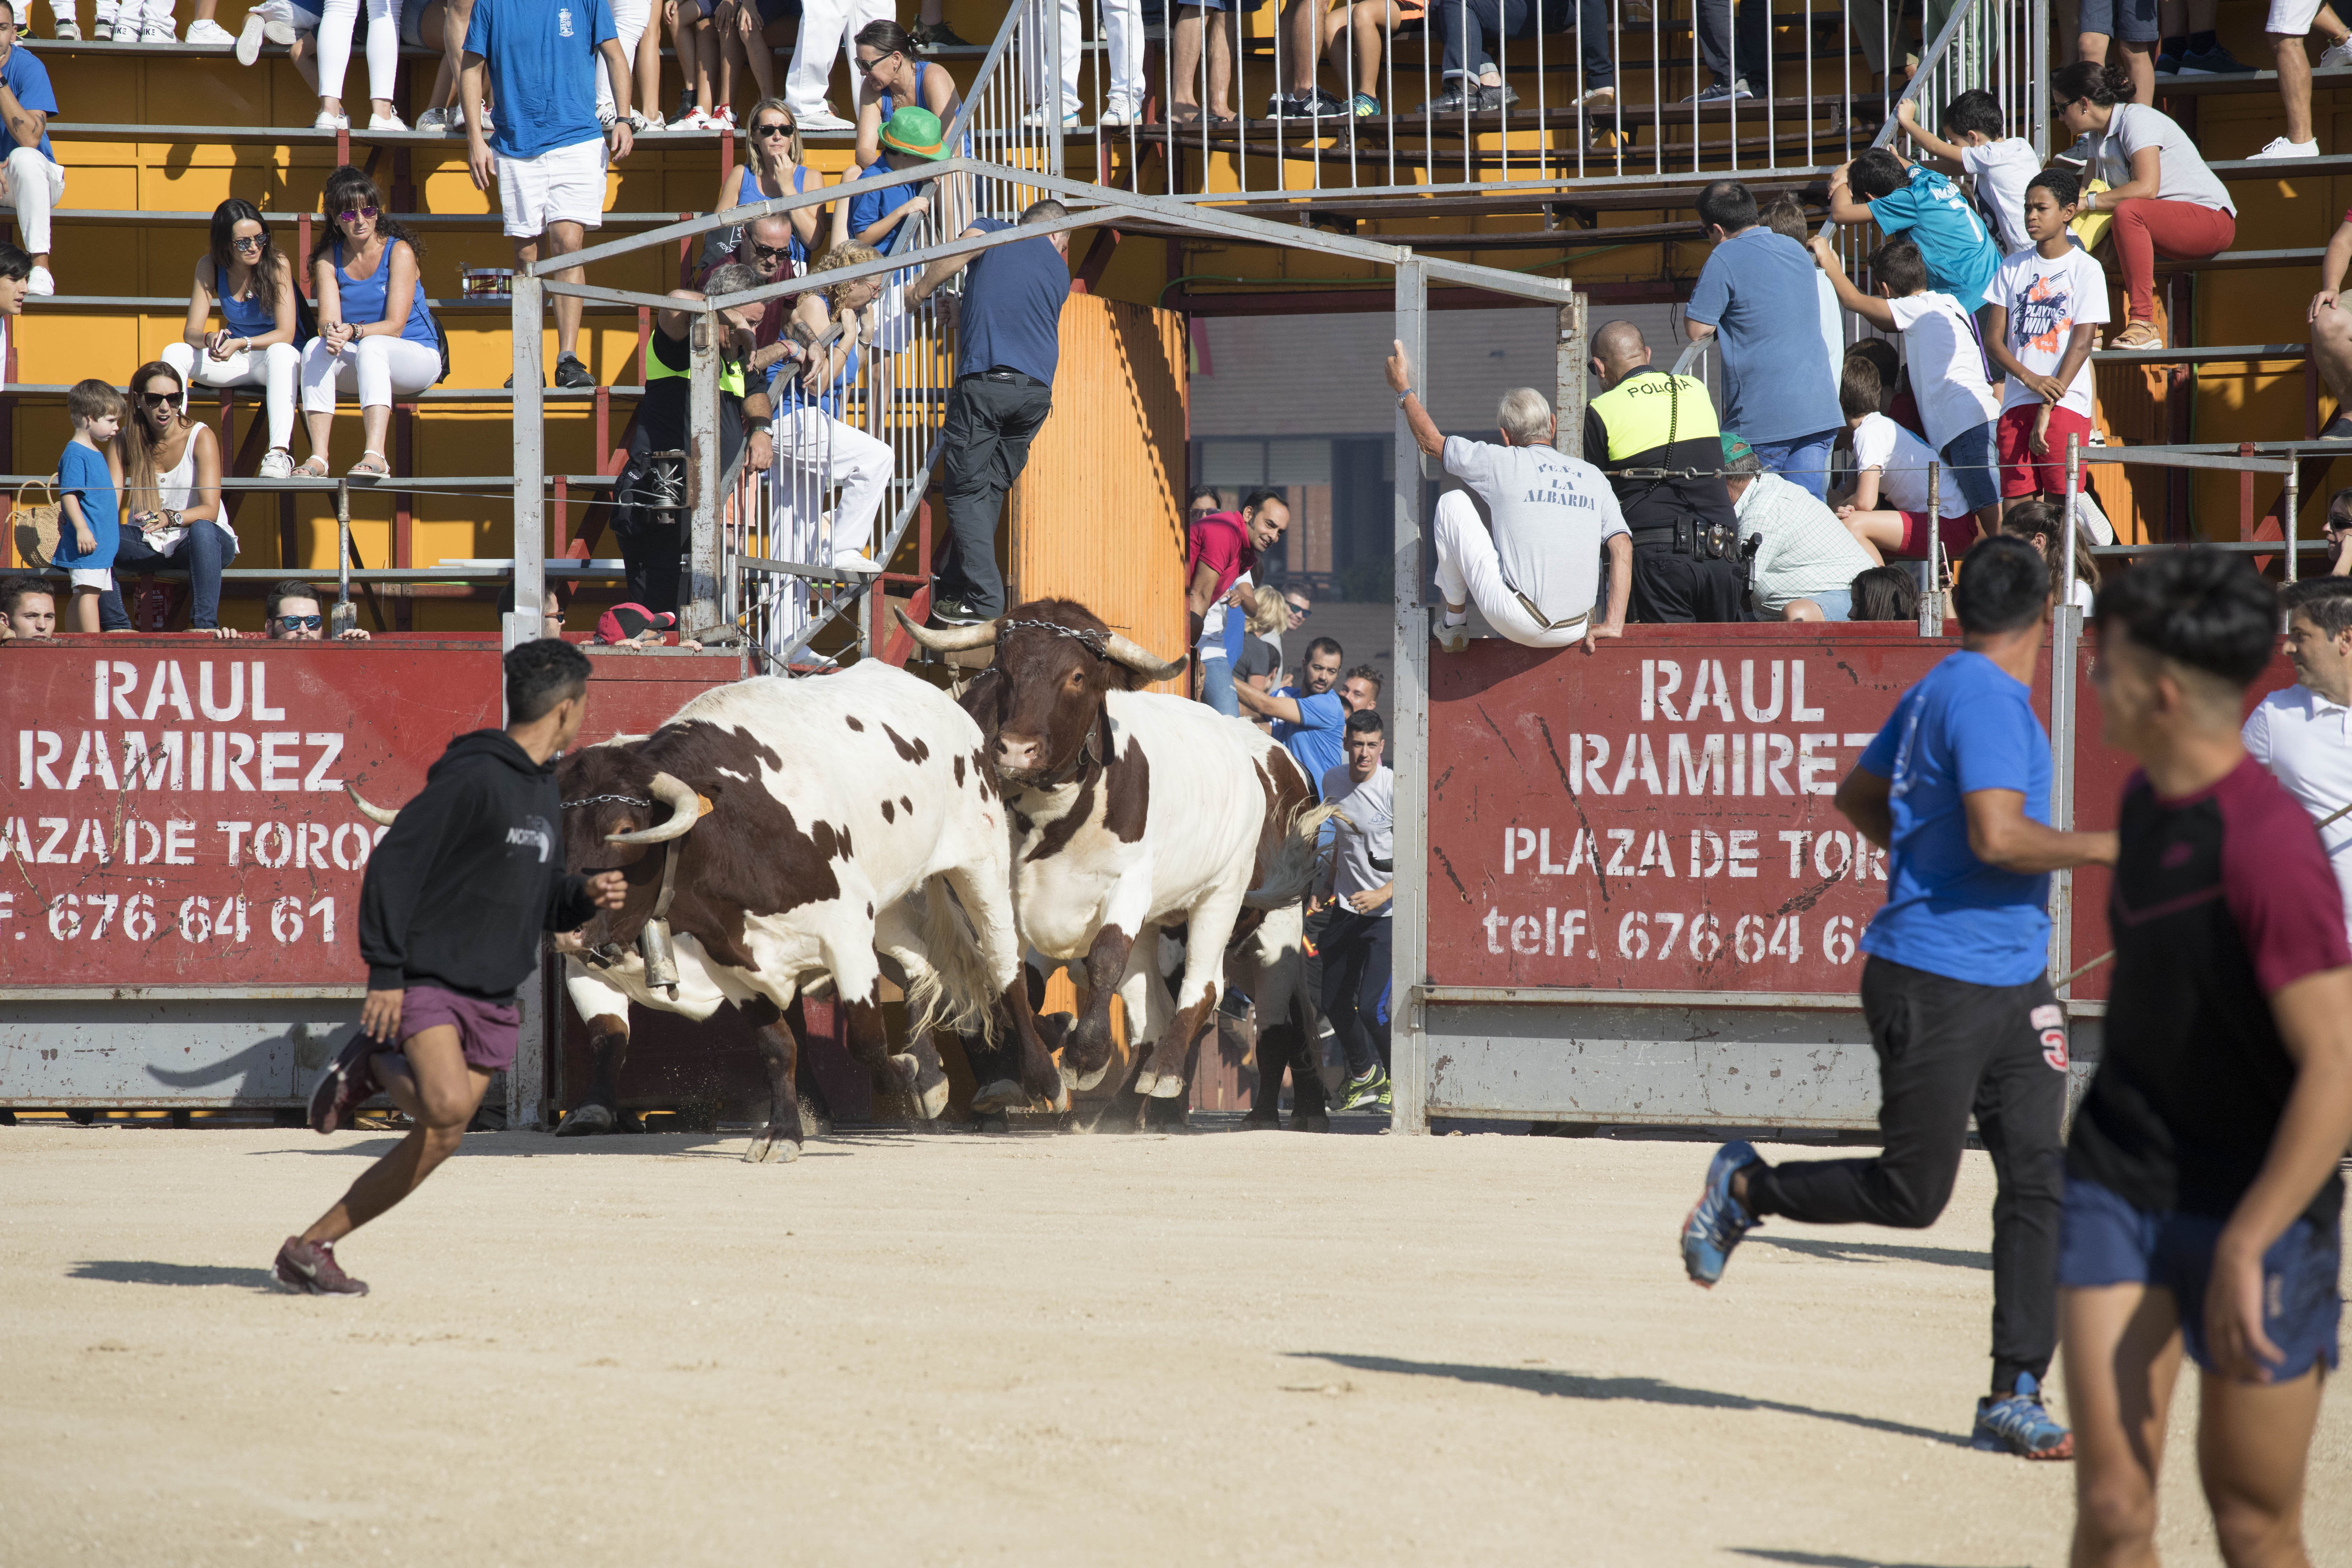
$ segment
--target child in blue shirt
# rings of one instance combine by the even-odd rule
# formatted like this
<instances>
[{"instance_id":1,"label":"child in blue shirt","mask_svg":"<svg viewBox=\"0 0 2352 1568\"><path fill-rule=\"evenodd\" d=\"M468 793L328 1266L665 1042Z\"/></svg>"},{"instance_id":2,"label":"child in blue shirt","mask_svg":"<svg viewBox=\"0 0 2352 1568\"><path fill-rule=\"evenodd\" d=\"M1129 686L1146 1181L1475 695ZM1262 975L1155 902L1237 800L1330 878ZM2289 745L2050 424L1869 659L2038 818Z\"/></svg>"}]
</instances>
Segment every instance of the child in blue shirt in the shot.
<instances>
[{"instance_id":1,"label":"child in blue shirt","mask_svg":"<svg viewBox=\"0 0 2352 1568\"><path fill-rule=\"evenodd\" d=\"M1928 287L1963 301L1982 301L2002 258L1978 212L1948 176L1908 162L1886 148L1873 148L1831 174L1827 210L1832 220L1846 226L1875 222L1889 238L1906 233L1917 246L1928 269Z\"/></svg>"},{"instance_id":2,"label":"child in blue shirt","mask_svg":"<svg viewBox=\"0 0 2352 1568\"><path fill-rule=\"evenodd\" d=\"M68 571L71 591L70 629L87 634L100 631L100 600L114 585L112 567L120 539L119 454L114 445L125 405L120 393L104 380L85 379L68 389L67 403L76 433L59 458L60 536L52 564Z\"/></svg>"}]
</instances>

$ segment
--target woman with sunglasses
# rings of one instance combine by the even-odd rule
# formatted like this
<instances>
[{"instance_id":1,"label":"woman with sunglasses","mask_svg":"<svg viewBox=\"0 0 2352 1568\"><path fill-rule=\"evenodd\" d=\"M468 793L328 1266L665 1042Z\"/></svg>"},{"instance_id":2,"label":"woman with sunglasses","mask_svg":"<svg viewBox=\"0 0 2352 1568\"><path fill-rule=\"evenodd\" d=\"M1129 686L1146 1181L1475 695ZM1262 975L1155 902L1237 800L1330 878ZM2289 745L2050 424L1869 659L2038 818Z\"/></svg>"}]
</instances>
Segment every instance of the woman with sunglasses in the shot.
<instances>
[{"instance_id":1,"label":"woman with sunglasses","mask_svg":"<svg viewBox=\"0 0 2352 1568\"><path fill-rule=\"evenodd\" d=\"M960 100L956 86L945 66L918 59L914 39L894 20L883 19L869 23L856 34L852 49L861 76L857 90L856 164L862 169L875 164L882 157L881 128L897 107L914 106L930 110L943 127L952 124Z\"/></svg>"},{"instance_id":2,"label":"woman with sunglasses","mask_svg":"<svg viewBox=\"0 0 2352 1568\"><path fill-rule=\"evenodd\" d=\"M782 98L763 97L750 114L747 155L740 165L723 175L713 212L803 192L811 172L803 162L803 149L795 117ZM779 277L798 277L806 271L810 247L816 237L820 208L812 205L786 213L793 233L788 265ZM705 268L735 260L743 247L745 225L712 231L703 248ZM815 181L821 189L824 182L820 171Z\"/></svg>"},{"instance_id":3,"label":"woman with sunglasses","mask_svg":"<svg viewBox=\"0 0 2352 1568\"><path fill-rule=\"evenodd\" d=\"M383 477L390 472L383 453L393 398L423 392L441 378L443 363L439 335L421 284L417 245L404 227L383 214L381 195L366 174L348 164L334 171L327 181L323 205L329 217L310 256L320 334L305 347L302 368L303 404L311 451L299 473L325 476L338 393L356 393L362 408L365 446L361 461L347 471L353 477Z\"/></svg>"},{"instance_id":4,"label":"woman with sunglasses","mask_svg":"<svg viewBox=\"0 0 2352 1568\"><path fill-rule=\"evenodd\" d=\"M187 383L175 366L159 361L142 365L131 380L130 414L120 437L123 470L123 527L115 559L117 585L100 598L100 626L107 630L133 630L118 586L124 575L156 567L184 567L191 576L190 628L217 630L222 571L237 557L238 539L222 514L220 484L222 467L219 444L210 426L190 421L184 409Z\"/></svg>"},{"instance_id":5,"label":"woman with sunglasses","mask_svg":"<svg viewBox=\"0 0 2352 1568\"><path fill-rule=\"evenodd\" d=\"M289 444L296 409L296 386L301 361L292 258L276 247L261 210L240 197L222 202L211 218L209 252L196 262L183 342L164 346L160 360L183 380L217 388L263 387L269 446L257 469L261 479L285 479L294 470ZM217 308L224 326L209 331L211 313Z\"/></svg>"}]
</instances>

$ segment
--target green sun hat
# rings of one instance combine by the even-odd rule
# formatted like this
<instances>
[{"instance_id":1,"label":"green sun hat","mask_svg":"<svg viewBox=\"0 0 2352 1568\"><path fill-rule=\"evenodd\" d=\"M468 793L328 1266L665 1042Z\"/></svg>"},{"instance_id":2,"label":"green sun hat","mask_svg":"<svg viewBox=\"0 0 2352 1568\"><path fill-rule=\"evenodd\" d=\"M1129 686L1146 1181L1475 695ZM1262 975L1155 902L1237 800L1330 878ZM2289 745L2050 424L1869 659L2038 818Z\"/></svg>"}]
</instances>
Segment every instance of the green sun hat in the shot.
<instances>
[{"instance_id":1,"label":"green sun hat","mask_svg":"<svg viewBox=\"0 0 2352 1568\"><path fill-rule=\"evenodd\" d=\"M942 127L935 113L919 107L909 106L895 110L881 130L879 142L886 150L933 161L942 160L948 156Z\"/></svg>"},{"instance_id":2,"label":"green sun hat","mask_svg":"<svg viewBox=\"0 0 2352 1568\"><path fill-rule=\"evenodd\" d=\"M1754 456L1754 449L1747 439L1735 432L1723 431L1719 437L1724 462L1728 467L1745 458Z\"/></svg>"}]
</instances>

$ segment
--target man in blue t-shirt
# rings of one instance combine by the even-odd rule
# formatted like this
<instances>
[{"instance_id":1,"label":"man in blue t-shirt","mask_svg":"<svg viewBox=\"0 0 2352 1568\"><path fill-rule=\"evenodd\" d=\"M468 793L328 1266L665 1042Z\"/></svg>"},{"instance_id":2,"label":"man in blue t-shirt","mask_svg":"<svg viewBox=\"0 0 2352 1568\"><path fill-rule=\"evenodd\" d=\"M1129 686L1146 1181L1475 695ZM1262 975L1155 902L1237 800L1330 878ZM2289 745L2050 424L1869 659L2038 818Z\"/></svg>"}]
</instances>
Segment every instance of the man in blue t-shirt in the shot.
<instances>
[{"instance_id":1,"label":"man in blue t-shirt","mask_svg":"<svg viewBox=\"0 0 2352 1568\"><path fill-rule=\"evenodd\" d=\"M1905 694L1836 795L1837 809L1890 857L1887 905L1864 933L1861 1000L1880 1067L1882 1152L1869 1159L1765 1164L1745 1141L1720 1148L1682 1237L1686 1272L1711 1287L1743 1234L1769 1213L1812 1224L1866 1223L1918 1229L1934 1223L1952 1192L1972 1110L1994 1170L1992 1396L1978 1402L1972 1446L2038 1459L2072 1458L2072 1435L2047 1414L2039 1393L2056 1343L2056 1273L2068 1058L2065 1018L2048 981L2047 873L2057 868L2116 863L2116 834L2057 832L2047 825L2052 754L2030 700L2051 598L2048 569L2030 542L2004 534L1975 545L1954 595L1963 646Z\"/></svg>"},{"instance_id":2,"label":"man in blue t-shirt","mask_svg":"<svg viewBox=\"0 0 2352 1568\"><path fill-rule=\"evenodd\" d=\"M935 627L972 625L993 619L1005 609L1004 587L996 563L996 533L1004 497L1025 466L1029 447L1051 409L1061 310L1069 291L1066 229L932 263L905 292L910 309L969 267L958 316L957 378L942 432L942 484L951 547L939 567L930 624ZM1034 203L1023 212L1020 227L1050 224L1069 216L1063 204L1048 199ZM980 218L958 237L972 238L1014 227L1001 218Z\"/></svg>"},{"instance_id":3,"label":"man in blue t-shirt","mask_svg":"<svg viewBox=\"0 0 2352 1568\"><path fill-rule=\"evenodd\" d=\"M5 202L15 211L22 248L30 255L32 266L26 293L45 297L57 291L48 264L51 243L51 211L62 198L64 171L57 162L46 129L48 117L59 110L45 65L18 44L17 0L0 0L0 125L6 132Z\"/></svg>"},{"instance_id":4,"label":"man in blue t-shirt","mask_svg":"<svg viewBox=\"0 0 2352 1568\"><path fill-rule=\"evenodd\" d=\"M632 150L630 87L633 67L619 44L608 0L477 0L466 32L460 97L466 117L469 173L479 190L498 189L505 233L513 242L518 267L580 250L587 230L600 227L606 195L607 159L625 159ZM554 384L566 389L593 386L594 377L575 353L583 303L576 295L554 297L558 350ZM596 70L600 62L607 74L617 114L608 130L598 125ZM486 78L497 101L497 129L487 135L480 125ZM584 282L584 269L572 268L552 274L565 282Z\"/></svg>"},{"instance_id":5,"label":"man in blue t-shirt","mask_svg":"<svg viewBox=\"0 0 2352 1568\"><path fill-rule=\"evenodd\" d=\"M1707 237L1716 246L1697 280L1685 312L1685 333L1694 342L1714 333L1722 350L1722 428L1738 430L1769 470L1824 500L1831 446L1843 423L1822 327L1821 299L1811 258L1801 245L1761 225L1754 195L1738 181L1717 180L1703 189L1696 204Z\"/></svg>"},{"instance_id":6,"label":"man in blue t-shirt","mask_svg":"<svg viewBox=\"0 0 2352 1568\"><path fill-rule=\"evenodd\" d=\"M1272 733L1293 755L1308 779L1318 784L1344 761L1344 729L1352 704L1338 687L1344 656L1341 645L1330 637L1318 637L1308 647L1300 680L1269 694L1236 686L1236 700L1251 715L1273 720Z\"/></svg>"},{"instance_id":7,"label":"man in blue t-shirt","mask_svg":"<svg viewBox=\"0 0 2352 1568\"><path fill-rule=\"evenodd\" d=\"M1875 224L1890 238L1907 232L1918 247L1928 269L1928 289L1951 294L1973 310L1981 308L2002 259L1979 213L1948 177L1937 171L1910 163L1888 149L1874 147L1830 177L1828 216L1843 225Z\"/></svg>"}]
</instances>

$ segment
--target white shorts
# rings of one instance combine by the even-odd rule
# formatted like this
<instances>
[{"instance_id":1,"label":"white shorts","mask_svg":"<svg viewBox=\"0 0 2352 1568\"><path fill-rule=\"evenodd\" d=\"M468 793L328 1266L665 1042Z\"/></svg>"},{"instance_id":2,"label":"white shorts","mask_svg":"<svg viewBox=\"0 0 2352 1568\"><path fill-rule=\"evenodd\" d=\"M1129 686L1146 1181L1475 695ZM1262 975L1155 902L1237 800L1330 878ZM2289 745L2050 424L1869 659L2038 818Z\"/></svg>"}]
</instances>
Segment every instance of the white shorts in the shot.
<instances>
[{"instance_id":1,"label":"white shorts","mask_svg":"<svg viewBox=\"0 0 2352 1568\"><path fill-rule=\"evenodd\" d=\"M496 155L504 235L524 239L544 234L552 222L572 222L589 229L599 228L606 197L607 145L602 137L551 150L526 160Z\"/></svg>"},{"instance_id":2,"label":"white shorts","mask_svg":"<svg viewBox=\"0 0 2352 1568\"><path fill-rule=\"evenodd\" d=\"M2313 26L2321 0L2272 0L2265 28L2266 33L2278 36L2300 37L2307 35Z\"/></svg>"},{"instance_id":3,"label":"white shorts","mask_svg":"<svg viewBox=\"0 0 2352 1568\"><path fill-rule=\"evenodd\" d=\"M112 590L116 586L112 572L110 567L96 569L70 568L68 572L70 588L77 590L87 589L102 593Z\"/></svg>"}]
</instances>

